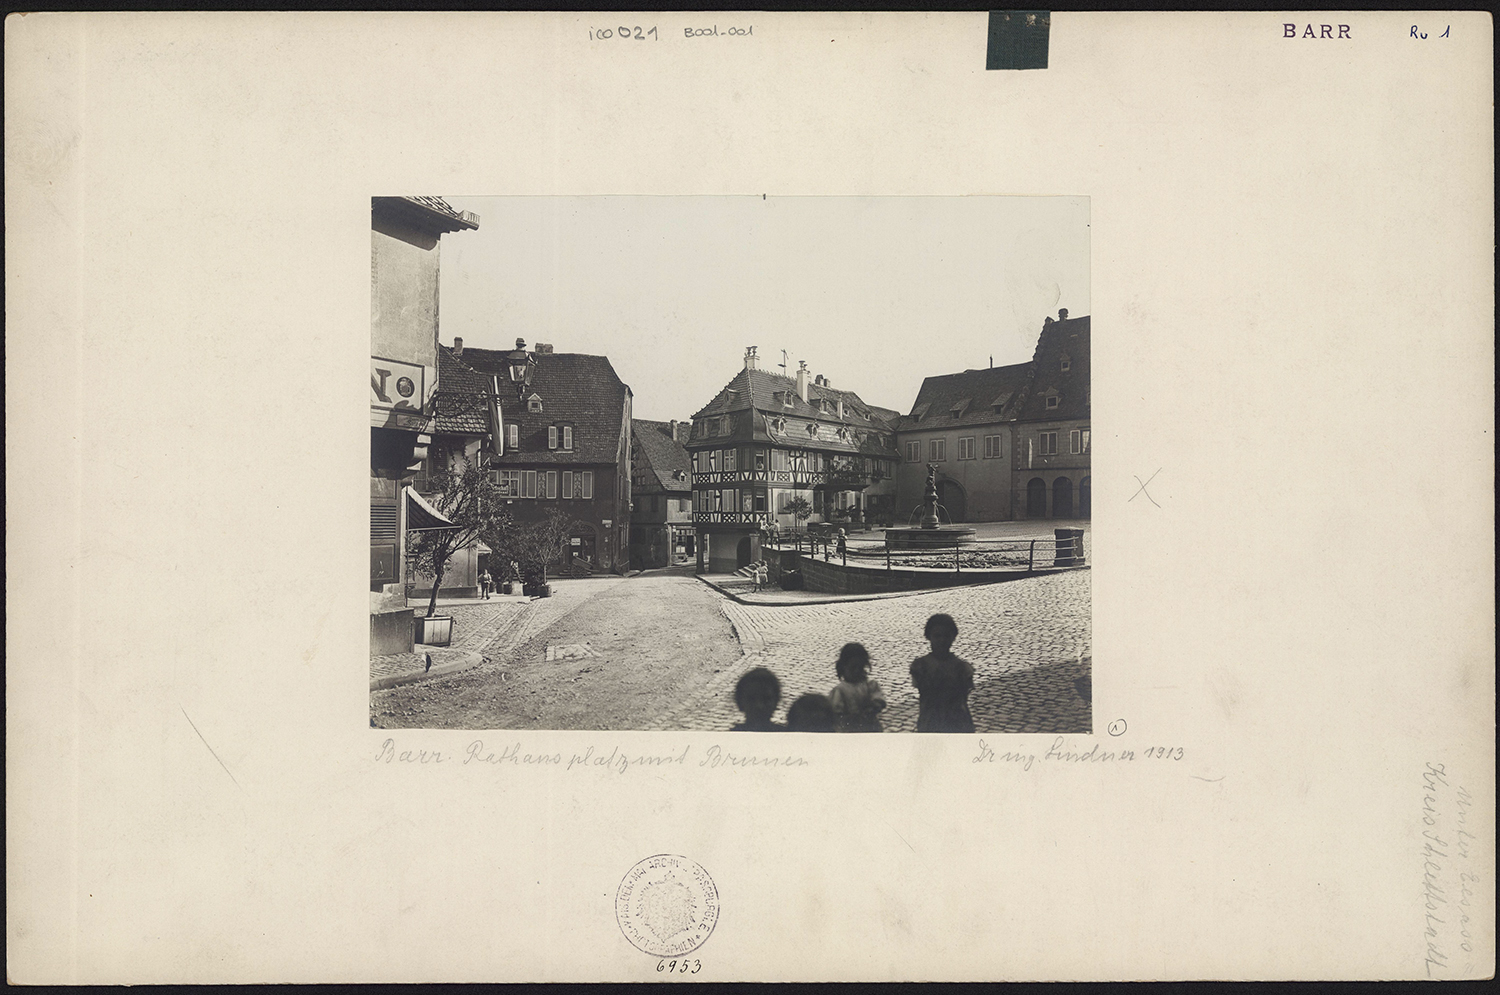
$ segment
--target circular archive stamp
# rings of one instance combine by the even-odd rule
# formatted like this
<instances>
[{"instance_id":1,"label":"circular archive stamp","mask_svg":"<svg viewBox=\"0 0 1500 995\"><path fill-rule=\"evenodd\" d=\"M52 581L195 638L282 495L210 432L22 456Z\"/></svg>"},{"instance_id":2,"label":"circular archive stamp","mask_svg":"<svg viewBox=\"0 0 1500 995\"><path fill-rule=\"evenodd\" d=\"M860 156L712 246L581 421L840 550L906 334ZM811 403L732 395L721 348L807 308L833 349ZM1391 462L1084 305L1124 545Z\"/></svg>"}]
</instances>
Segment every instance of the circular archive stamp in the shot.
<instances>
[{"instance_id":1,"label":"circular archive stamp","mask_svg":"<svg viewBox=\"0 0 1500 995\"><path fill-rule=\"evenodd\" d=\"M626 938L637 948L655 957L681 956L697 949L708 939L716 924L719 913L719 900L714 882L701 865L681 855L660 854L640 860L626 873L617 890L615 905L617 921Z\"/></svg>"}]
</instances>

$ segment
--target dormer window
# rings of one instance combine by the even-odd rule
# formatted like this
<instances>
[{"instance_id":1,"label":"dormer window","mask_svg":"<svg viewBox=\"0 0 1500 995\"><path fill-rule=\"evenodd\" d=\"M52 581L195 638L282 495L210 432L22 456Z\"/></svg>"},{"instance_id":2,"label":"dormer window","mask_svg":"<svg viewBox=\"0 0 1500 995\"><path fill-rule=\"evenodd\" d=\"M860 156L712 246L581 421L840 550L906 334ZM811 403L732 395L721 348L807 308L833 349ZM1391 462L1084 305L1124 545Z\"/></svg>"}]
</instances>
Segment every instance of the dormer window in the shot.
<instances>
[{"instance_id":1,"label":"dormer window","mask_svg":"<svg viewBox=\"0 0 1500 995\"><path fill-rule=\"evenodd\" d=\"M1060 368L1062 372L1068 372L1071 368L1071 360L1068 355L1064 354L1061 359Z\"/></svg>"},{"instance_id":2,"label":"dormer window","mask_svg":"<svg viewBox=\"0 0 1500 995\"><path fill-rule=\"evenodd\" d=\"M809 423L807 427L807 433L812 437L817 437L819 433L819 426L815 423Z\"/></svg>"},{"instance_id":3,"label":"dormer window","mask_svg":"<svg viewBox=\"0 0 1500 995\"><path fill-rule=\"evenodd\" d=\"M1045 406L1048 410L1055 409L1059 406L1060 398L1056 395L1051 395L1046 397L1045 402Z\"/></svg>"},{"instance_id":4,"label":"dormer window","mask_svg":"<svg viewBox=\"0 0 1500 995\"><path fill-rule=\"evenodd\" d=\"M529 413L541 413L543 409L542 400L539 395L533 394L527 400L527 408Z\"/></svg>"}]
</instances>

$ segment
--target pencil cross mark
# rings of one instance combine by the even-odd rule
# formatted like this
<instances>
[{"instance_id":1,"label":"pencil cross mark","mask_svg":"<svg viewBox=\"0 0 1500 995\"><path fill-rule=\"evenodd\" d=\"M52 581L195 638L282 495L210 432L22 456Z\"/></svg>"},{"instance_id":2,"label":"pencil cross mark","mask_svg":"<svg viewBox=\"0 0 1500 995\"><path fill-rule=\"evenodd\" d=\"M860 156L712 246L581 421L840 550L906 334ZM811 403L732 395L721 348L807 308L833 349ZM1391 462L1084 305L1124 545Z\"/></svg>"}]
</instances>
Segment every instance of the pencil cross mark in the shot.
<instances>
[{"instance_id":1,"label":"pencil cross mark","mask_svg":"<svg viewBox=\"0 0 1500 995\"><path fill-rule=\"evenodd\" d=\"M1135 497L1144 493L1150 502L1159 508L1160 506L1149 493L1146 486L1161 472L1160 468L1143 482L1138 475L1134 476L1140 486L1138 490L1128 501L1133 501Z\"/></svg>"}]
</instances>

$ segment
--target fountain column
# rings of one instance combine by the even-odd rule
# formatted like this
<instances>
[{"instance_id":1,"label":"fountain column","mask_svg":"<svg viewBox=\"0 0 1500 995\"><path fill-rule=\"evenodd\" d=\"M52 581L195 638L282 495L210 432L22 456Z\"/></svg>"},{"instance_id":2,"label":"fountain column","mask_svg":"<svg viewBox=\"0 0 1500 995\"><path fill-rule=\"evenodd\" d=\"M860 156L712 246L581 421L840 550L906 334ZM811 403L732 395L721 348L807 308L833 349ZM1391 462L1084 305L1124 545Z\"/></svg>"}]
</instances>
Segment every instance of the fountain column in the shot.
<instances>
[{"instance_id":1,"label":"fountain column","mask_svg":"<svg viewBox=\"0 0 1500 995\"><path fill-rule=\"evenodd\" d=\"M936 509L938 496L935 477L937 472L936 464L928 463L928 474L924 492L923 513L919 523L919 528L931 530L939 527L939 520Z\"/></svg>"}]
</instances>

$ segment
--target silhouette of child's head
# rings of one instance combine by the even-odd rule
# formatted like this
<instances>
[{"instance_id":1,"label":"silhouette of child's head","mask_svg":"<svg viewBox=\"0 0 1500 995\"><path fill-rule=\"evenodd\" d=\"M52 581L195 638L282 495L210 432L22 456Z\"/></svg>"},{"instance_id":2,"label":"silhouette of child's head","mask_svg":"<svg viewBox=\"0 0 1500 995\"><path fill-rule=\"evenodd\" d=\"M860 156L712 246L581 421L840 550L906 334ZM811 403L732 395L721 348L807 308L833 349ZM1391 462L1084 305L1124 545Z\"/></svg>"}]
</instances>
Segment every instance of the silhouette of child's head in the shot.
<instances>
[{"instance_id":1,"label":"silhouette of child's head","mask_svg":"<svg viewBox=\"0 0 1500 995\"><path fill-rule=\"evenodd\" d=\"M958 628L953 618L947 614L940 613L932 616L928 619L924 629L924 637L929 641L936 652L947 652L952 646L958 635Z\"/></svg>"},{"instance_id":2,"label":"silhouette of child's head","mask_svg":"<svg viewBox=\"0 0 1500 995\"><path fill-rule=\"evenodd\" d=\"M835 732L835 716L831 705L826 697L819 694L809 693L801 696L792 703L787 712L787 728L791 731L816 732Z\"/></svg>"},{"instance_id":3,"label":"silhouette of child's head","mask_svg":"<svg viewBox=\"0 0 1500 995\"><path fill-rule=\"evenodd\" d=\"M747 720L764 722L768 721L779 703L781 692L779 680L768 668L758 667L744 673L737 683L734 695L736 705L745 715Z\"/></svg>"},{"instance_id":4,"label":"silhouette of child's head","mask_svg":"<svg viewBox=\"0 0 1500 995\"><path fill-rule=\"evenodd\" d=\"M866 681L870 662L867 650L859 643L847 643L842 647L836 665L836 672L840 679L852 684Z\"/></svg>"}]
</instances>

